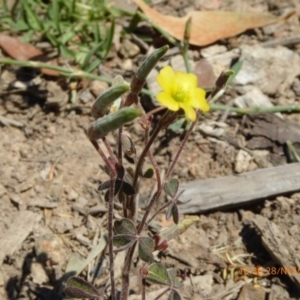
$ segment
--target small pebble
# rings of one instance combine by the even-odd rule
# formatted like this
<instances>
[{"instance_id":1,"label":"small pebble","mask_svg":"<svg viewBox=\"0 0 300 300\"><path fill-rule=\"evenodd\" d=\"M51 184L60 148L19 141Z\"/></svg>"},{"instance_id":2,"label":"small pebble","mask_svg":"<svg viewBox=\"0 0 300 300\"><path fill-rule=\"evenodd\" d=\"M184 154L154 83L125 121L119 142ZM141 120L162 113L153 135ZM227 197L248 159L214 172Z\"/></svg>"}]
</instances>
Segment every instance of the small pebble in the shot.
<instances>
[{"instance_id":1,"label":"small pebble","mask_svg":"<svg viewBox=\"0 0 300 300\"><path fill-rule=\"evenodd\" d=\"M101 94L110 87L109 86L106 82L98 81L100 80L95 80L91 82L89 87L92 94L96 97L97 97Z\"/></svg>"}]
</instances>

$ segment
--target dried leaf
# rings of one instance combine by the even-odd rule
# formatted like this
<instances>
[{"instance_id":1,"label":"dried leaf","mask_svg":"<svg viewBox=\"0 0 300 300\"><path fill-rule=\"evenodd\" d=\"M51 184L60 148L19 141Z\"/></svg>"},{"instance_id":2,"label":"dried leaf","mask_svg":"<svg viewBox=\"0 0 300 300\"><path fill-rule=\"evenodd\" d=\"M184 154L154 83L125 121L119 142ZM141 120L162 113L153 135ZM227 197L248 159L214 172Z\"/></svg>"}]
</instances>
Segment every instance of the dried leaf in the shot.
<instances>
[{"instance_id":1,"label":"dried leaf","mask_svg":"<svg viewBox=\"0 0 300 300\"><path fill-rule=\"evenodd\" d=\"M199 221L201 219L197 216L187 216L177 224L172 225L168 227L159 233L159 235L162 240L166 240L168 241L175 238L186 231L191 225Z\"/></svg>"},{"instance_id":2,"label":"dried leaf","mask_svg":"<svg viewBox=\"0 0 300 300\"><path fill-rule=\"evenodd\" d=\"M12 58L19 60L31 60L44 62L48 62L47 57L43 53L41 50L29 44L25 44L18 39L7 35L0 32L0 48ZM41 72L46 75L53 76L58 76L59 74L57 71L48 69L41 69ZM57 61L54 60L49 61L53 65L57 65Z\"/></svg>"},{"instance_id":3,"label":"dried leaf","mask_svg":"<svg viewBox=\"0 0 300 300\"><path fill-rule=\"evenodd\" d=\"M283 18L279 18L270 14L263 13L241 12L217 11L193 11L188 15L182 18L165 15L161 14L148 6L141 0L133 0L139 7L154 24L162 28L172 36L179 40L183 39L187 20L191 17L192 25L189 43L195 45L202 46L210 44L220 39L226 38L238 35L248 29L260 27L275 23L283 20Z\"/></svg>"}]
</instances>

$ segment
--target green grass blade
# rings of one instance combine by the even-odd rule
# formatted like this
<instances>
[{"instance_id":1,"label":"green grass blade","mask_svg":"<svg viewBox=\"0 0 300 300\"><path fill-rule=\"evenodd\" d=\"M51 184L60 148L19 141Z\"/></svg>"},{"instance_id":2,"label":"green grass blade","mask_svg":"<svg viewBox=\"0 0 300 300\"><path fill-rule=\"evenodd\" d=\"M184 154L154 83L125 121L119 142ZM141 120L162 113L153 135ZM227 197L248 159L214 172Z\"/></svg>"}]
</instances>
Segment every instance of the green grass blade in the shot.
<instances>
[{"instance_id":1,"label":"green grass blade","mask_svg":"<svg viewBox=\"0 0 300 300\"><path fill-rule=\"evenodd\" d=\"M85 70L88 68L89 68L89 63L91 59L91 58L99 49L103 47L103 42L98 43L93 49L92 49L88 52L82 65L82 69Z\"/></svg>"},{"instance_id":2,"label":"green grass blade","mask_svg":"<svg viewBox=\"0 0 300 300\"><path fill-rule=\"evenodd\" d=\"M52 9L53 20L54 22L55 28L61 36L61 33L62 35L60 24L60 9L59 0L52 0L51 2L52 4L50 9Z\"/></svg>"},{"instance_id":3,"label":"green grass blade","mask_svg":"<svg viewBox=\"0 0 300 300\"><path fill-rule=\"evenodd\" d=\"M41 21L39 19L37 15L33 9L32 11L32 9L27 1L22 1L21 3L24 9L25 10L27 23L29 26L31 28L38 31L42 31L43 30L43 26Z\"/></svg>"},{"instance_id":4,"label":"green grass blade","mask_svg":"<svg viewBox=\"0 0 300 300\"><path fill-rule=\"evenodd\" d=\"M242 61L238 61L230 68L233 72L234 70L234 74L233 74L229 77L227 82L226 85L227 86L231 83L238 74L242 67L243 63Z\"/></svg>"},{"instance_id":5,"label":"green grass blade","mask_svg":"<svg viewBox=\"0 0 300 300\"><path fill-rule=\"evenodd\" d=\"M110 50L112 44L115 28L115 21L113 20L111 24L110 28L106 36L105 40L103 44L103 49L105 52L103 53L102 58L105 58L108 54Z\"/></svg>"},{"instance_id":6,"label":"green grass blade","mask_svg":"<svg viewBox=\"0 0 300 300\"><path fill-rule=\"evenodd\" d=\"M91 63L90 64L84 71L88 73L90 73L94 71L100 64L102 61L102 60L98 58L96 59Z\"/></svg>"}]
</instances>

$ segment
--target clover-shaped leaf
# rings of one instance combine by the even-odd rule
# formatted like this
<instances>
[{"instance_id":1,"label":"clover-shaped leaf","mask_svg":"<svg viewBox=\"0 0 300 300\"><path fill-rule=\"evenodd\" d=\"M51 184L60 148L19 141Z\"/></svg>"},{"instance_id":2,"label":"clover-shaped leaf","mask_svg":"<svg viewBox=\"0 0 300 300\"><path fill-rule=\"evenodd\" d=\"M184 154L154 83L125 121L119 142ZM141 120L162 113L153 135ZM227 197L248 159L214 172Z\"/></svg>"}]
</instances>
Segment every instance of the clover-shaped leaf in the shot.
<instances>
[{"instance_id":1,"label":"clover-shaped leaf","mask_svg":"<svg viewBox=\"0 0 300 300\"><path fill-rule=\"evenodd\" d=\"M64 290L64 292L68 297L73 298L87 298L91 299L95 298L99 298L101 295L97 289L91 284L84 280L78 277L72 277L67 281L67 286Z\"/></svg>"},{"instance_id":2,"label":"clover-shaped leaf","mask_svg":"<svg viewBox=\"0 0 300 300\"><path fill-rule=\"evenodd\" d=\"M172 215L173 220L175 224L178 224L179 220L179 212L177 204L173 202L171 202L167 210L166 215L166 220L169 220Z\"/></svg>"},{"instance_id":3,"label":"clover-shaped leaf","mask_svg":"<svg viewBox=\"0 0 300 300\"><path fill-rule=\"evenodd\" d=\"M137 232L134 224L131 220L127 219L123 219L115 221L114 226L114 233L113 242L114 246L119 247L118 251L124 250L130 247L137 239Z\"/></svg>"},{"instance_id":4,"label":"clover-shaped leaf","mask_svg":"<svg viewBox=\"0 0 300 300\"><path fill-rule=\"evenodd\" d=\"M154 260L152 252L154 251L154 242L152 238L148 237L140 237L139 239L139 243L138 247L139 255L140 259L141 259L146 262L151 262Z\"/></svg>"},{"instance_id":5,"label":"clover-shaped leaf","mask_svg":"<svg viewBox=\"0 0 300 300\"><path fill-rule=\"evenodd\" d=\"M172 290L170 294L169 295L168 300L180 300L182 299L180 295L176 290Z\"/></svg>"},{"instance_id":6,"label":"clover-shaped leaf","mask_svg":"<svg viewBox=\"0 0 300 300\"><path fill-rule=\"evenodd\" d=\"M148 269L148 273L146 277L147 280L151 282L157 283L165 285L169 285L171 284L168 273L166 267L160 264L156 263L153 263Z\"/></svg>"},{"instance_id":7,"label":"clover-shaped leaf","mask_svg":"<svg viewBox=\"0 0 300 300\"><path fill-rule=\"evenodd\" d=\"M152 165L149 165L144 169L143 173L143 177L146 178L152 178L154 174L154 167Z\"/></svg>"},{"instance_id":8,"label":"clover-shaped leaf","mask_svg":"<svg viewBox=\"0 0 300 300\"><path fill-rule=\"evenodd\" d=\"M120 234L125 234L136 235L137 230L134 224L130 219L124 219L126 218L120 220L116 220L114 223L114 229L115 233Z\"/></svg>"},{"instance_id":9,"label":"clover-shaped leaf","mask_svg":"<svg viewBox=\"0 0 300 300\"><path fill-rule=\"evenodd\" d=\"M117 175L117 178L113 180L114 182L114 196L115 196L121 191L125 194L131 196L135 194L135 190L132 185L128 182L124 180L124 177L128 178L128 176L125 176L125 170L123 166L119 166L119 171ZM104 190L106 189L110 189L112 181L111 179L100 184L98 188L99 191ZM109 200L109 190L105 193L105 201L108 202Z\"/></svg>"},{"instance_id":10,"label":"clover-shaped leaf","mask_svg":"<svg viewBox=\"0 0 300 300\"><path fill-rule=\"evenodd\" d=\"M174 268L169 268L171 269L167 269L167 270L169 277L172 287L179 288L181 288L183 285L183 283L176 280L176 269Z\"/></svg>"},{"instance_id":11,"label":"clover-shaped leaf","mask_svg":"<svg viewBox=\"0 0 300 300\"><path fill-rule=\"evenodd\" d=\"M164 184L164 189L165 193L173 198L174 198L178 190L179 186L179 182L177 178L174 178L170 180Z\"/></svg>"}]
</instances>

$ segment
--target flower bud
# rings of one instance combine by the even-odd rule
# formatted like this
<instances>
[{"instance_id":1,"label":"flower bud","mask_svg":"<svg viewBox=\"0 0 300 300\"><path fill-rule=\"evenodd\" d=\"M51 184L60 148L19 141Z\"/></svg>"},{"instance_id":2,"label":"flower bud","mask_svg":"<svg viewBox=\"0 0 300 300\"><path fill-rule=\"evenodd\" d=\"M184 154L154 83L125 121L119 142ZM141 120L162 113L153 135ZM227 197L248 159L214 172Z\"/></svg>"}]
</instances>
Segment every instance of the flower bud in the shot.
<instances>
[{"instance_id":1,"label":"flower bud","mask_svg":"<svg viewBox=\"0 0 300 300\"><path fill-rule=\"evenodd\" d=\"M147 77L151 71L155 66L157 63L163 56L167 51L169 47L170 46L166 45L162 47L153 51L144 61L138 70L133 79L131 83L131 89L133 93L138 94L141 90L144 84Z\"/></svg>"},{"instance_id":2,"label":"flower bud","mask_svg":"<svg viewBox=\"0 0 300 300\"><path fill-rule=\"evenodd\" d=\"M105 115L110 105L117 99L126 92L129 91L130 88L128 84L119 84L109 88L100 95L98 97L94 103L91 110L92 114L92 116L96 119Z\"/></svg>"},{"instance_id":3,"label":"flower bud","mask_svg":"<svg viewBox=\"0 0 300 300\"><path fill-rule=\"evenodd\" d=\"M143 114L142 110L132 107L125 107L112 114L107 115L97 120L90 125L87 131L87 135L90 140L94 141L99 139L103 137L109 133L110 132L122 127L122 126L140 116Z\"/></svg>"}]
</instances>

